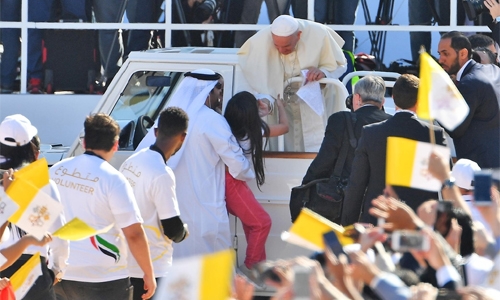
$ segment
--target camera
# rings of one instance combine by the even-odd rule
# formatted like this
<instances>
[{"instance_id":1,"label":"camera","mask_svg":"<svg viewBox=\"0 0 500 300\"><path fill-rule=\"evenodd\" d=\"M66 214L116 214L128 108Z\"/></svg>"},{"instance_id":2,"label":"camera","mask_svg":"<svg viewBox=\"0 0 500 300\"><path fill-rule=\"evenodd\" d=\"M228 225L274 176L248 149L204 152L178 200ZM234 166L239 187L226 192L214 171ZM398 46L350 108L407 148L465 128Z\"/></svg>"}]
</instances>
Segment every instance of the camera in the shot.
<instances>
[{"instance_id":1,"label":"camera","mask_svg":"<svg viewBox=\"0 0 500 300\"><path fill-rule=\"evenodd\" d=\"M430 243L429 238L418 231L402 230L393 232L391 239L391 245L393 250L403 252L411 250L427 251L430 247Z\"/></svg>"},{"instance_id":2,"label":"camera","mask_svg":"<svg viewBox=\"0 0 500 300\"><path fill-rule=\"evenodd\" d=\"M447 201L443 200L444 201L439 201L438 204L437 209L439 213L448 213L452 212L453 207L453 203L451 201Z\"/></svg>"},{"instance_id":3,"label":"camera","mask_svg":"<svg viewBox=\"0 0 500 300\"><path fill-rule=\"evenodd\" d=\"M349 94L351 95L348 95L345 101L346 108L347 108L352 111L353 111L352 100L353 102L353 94Z\"/></svg>"},{"instance_id":4,"label":"camera","mask_svg":"<svg viewBox=\"0 0 500 300\"><path fill-rule=\"evenodd\" d=\"M252 271L256 277L256 279L259 285L263 285L267 279L275 282L277 283L281 283L281 280L279 276L273 270L276 265L274 262L269 261L265 261L254 264Z\"/></svg>"},{"instance_id":5,"label":"camera","mask_svg":"<svg viewBox=\"0 0 500 300\"><path fill-rule=\"evenodd\" d=\"M465 11L467 15L470 20L474 20L481 14L485 12L489 12L488 8L486 8L484 4L484 0L462 0L462 3L464 7Z\"/></svg>"},{"instance_id":6,"label":"camera","mask_svg":"<svg viewBox=\"0 0 500 300\"><path fill-rule=\"evenodd\" d=\"M197 23L201 23L206 20L212 15L216 14L217 5L217 1L215 0L204 0L204 1L196 6L195 13L195 22Z\"/></svg>"}]
</instances>

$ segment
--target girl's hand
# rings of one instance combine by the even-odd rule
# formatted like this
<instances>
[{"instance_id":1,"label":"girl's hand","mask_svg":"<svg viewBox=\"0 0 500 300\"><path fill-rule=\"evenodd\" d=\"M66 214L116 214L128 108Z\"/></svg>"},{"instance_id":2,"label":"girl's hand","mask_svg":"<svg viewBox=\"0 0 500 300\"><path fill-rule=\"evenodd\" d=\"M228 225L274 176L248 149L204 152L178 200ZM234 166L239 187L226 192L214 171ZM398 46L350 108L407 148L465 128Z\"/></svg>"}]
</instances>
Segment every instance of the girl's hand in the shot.
<instances>
[{"instance_id":1,"label":"girl's hand","mask_svg":"<svg viewBox=\"0 0 500 300\"><path fill-rule=\"evenodd\" d=\"M1 278L0 281L0 290L2 290L8 286L9 282L10 282L8 278L4 277L5 278Z\"/></svg>"}]
</instances>

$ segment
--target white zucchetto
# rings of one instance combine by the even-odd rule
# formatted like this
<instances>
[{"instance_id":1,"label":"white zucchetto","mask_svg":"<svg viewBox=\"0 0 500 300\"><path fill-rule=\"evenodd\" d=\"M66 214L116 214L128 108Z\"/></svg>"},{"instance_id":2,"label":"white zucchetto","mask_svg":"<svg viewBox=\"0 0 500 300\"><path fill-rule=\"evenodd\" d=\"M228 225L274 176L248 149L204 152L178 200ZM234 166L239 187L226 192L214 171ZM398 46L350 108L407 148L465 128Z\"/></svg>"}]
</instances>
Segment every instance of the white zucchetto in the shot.
<instances>
[{"instance_id":1,"label":"white zucchetto","mask_svg":"<svg viewBox=\"0 0 500 300\"><path fill-rule=\"evenodd\" d=\"M297 20L294 18L288 15L280 15L280 16L276 18L273 22L271 26L271 33L277 36L286 37L290 36L296 32L299 28L299 24Z\"/></svg>"}]
</instances>

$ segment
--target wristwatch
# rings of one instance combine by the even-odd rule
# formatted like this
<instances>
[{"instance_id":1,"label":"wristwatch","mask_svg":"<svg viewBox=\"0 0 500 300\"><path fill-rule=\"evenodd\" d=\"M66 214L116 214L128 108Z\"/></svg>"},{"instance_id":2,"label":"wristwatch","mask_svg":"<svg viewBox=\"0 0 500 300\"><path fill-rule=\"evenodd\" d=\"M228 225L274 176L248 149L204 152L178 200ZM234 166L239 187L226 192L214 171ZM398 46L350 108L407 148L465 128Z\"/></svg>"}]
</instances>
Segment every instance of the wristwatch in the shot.
<instances>
[{"instance_id":1,"label":"wristwatch","mask_svg":"<svg viewBox=\"0 0 500 300\"><path fill-rule=\"evenodd\" d=\"M51 270L54 272L55 278L57 281L57 282L61 282L63 277L63 272L54 268Z\"/></svg>"},{"instance_id":2,"label":"wristwatch","mask_svg":"<svg viewBox=\"0 0 500 300\"><path fill-rule=\"evenodd\" d=\"M448 188L449 189L453 188L455 184L455 178L451 177L448 179L447 179L443 182L442 189Z\"/></svg>"},{"instance_id":3,"label":"wristwatch","mask_svg":"<svg viewBox=\"0 0 500 300\"><path fill-rule=\"evenodd\" d=\"M500 23L500 16L498 16L494 19L495 23Z\"/></svg>"}]
</instances>

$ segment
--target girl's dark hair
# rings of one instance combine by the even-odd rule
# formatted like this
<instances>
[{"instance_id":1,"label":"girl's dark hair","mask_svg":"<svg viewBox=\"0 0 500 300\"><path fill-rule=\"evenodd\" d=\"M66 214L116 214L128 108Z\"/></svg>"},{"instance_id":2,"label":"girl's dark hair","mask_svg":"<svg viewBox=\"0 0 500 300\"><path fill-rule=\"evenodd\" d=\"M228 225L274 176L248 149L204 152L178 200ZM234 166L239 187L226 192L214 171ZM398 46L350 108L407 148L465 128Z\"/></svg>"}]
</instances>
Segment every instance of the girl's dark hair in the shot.
<instances>
[{"instance_id":1,"label":"girl's dark hair","mask_svg":"<svg viewBox=\"0 0 500 300\"><path fill-rule=\"evenodd\" d=\"M238 141L250 140L250 149L243 149L245 154L251 154L253 164L256 175L256 179L258 186L261 186L265 181L264 165L262 156L263 150L263 137L269 137L269 126L259 117L257 101L255 97L249 92L244 91L234 95L229 101L225 110L224 116L229 124L232 132Z\"/></svg>"},{"instance_id":2,"label":"girl's dark hair","mask_svg":"<svg viewBox=\"0 0 500 300\"><path fill-rule=\"evenodd\" d=\"M37 160L37 156L40 149L40 139L36 134L29 143L25 145L21 146L10 146L0 143L0 156L3 156L6 161L0 163L0 169L6 170L10 168L19 169L24 166L29 164ZM28 233L16 226L16 233L20 239ZM12 229L12 225L13 224L9 223L9 228Z\"/></svg>"},{"instance_id":3,"label":"girl's dark hair","mask_svg":"<svg viewBox=\"0 0 500 300\"><path fill-rule=\"evenodd\" d=\"M38 136L34 136L32 140L28 144L21 146L10 146L0 143L0 155L6 160L0 163L0 169L6 170L10 168L17 169L21 168L23 165L32 163L36 160L38 152L40 149L40 141Z\"/></svg>"}]
</instances>

